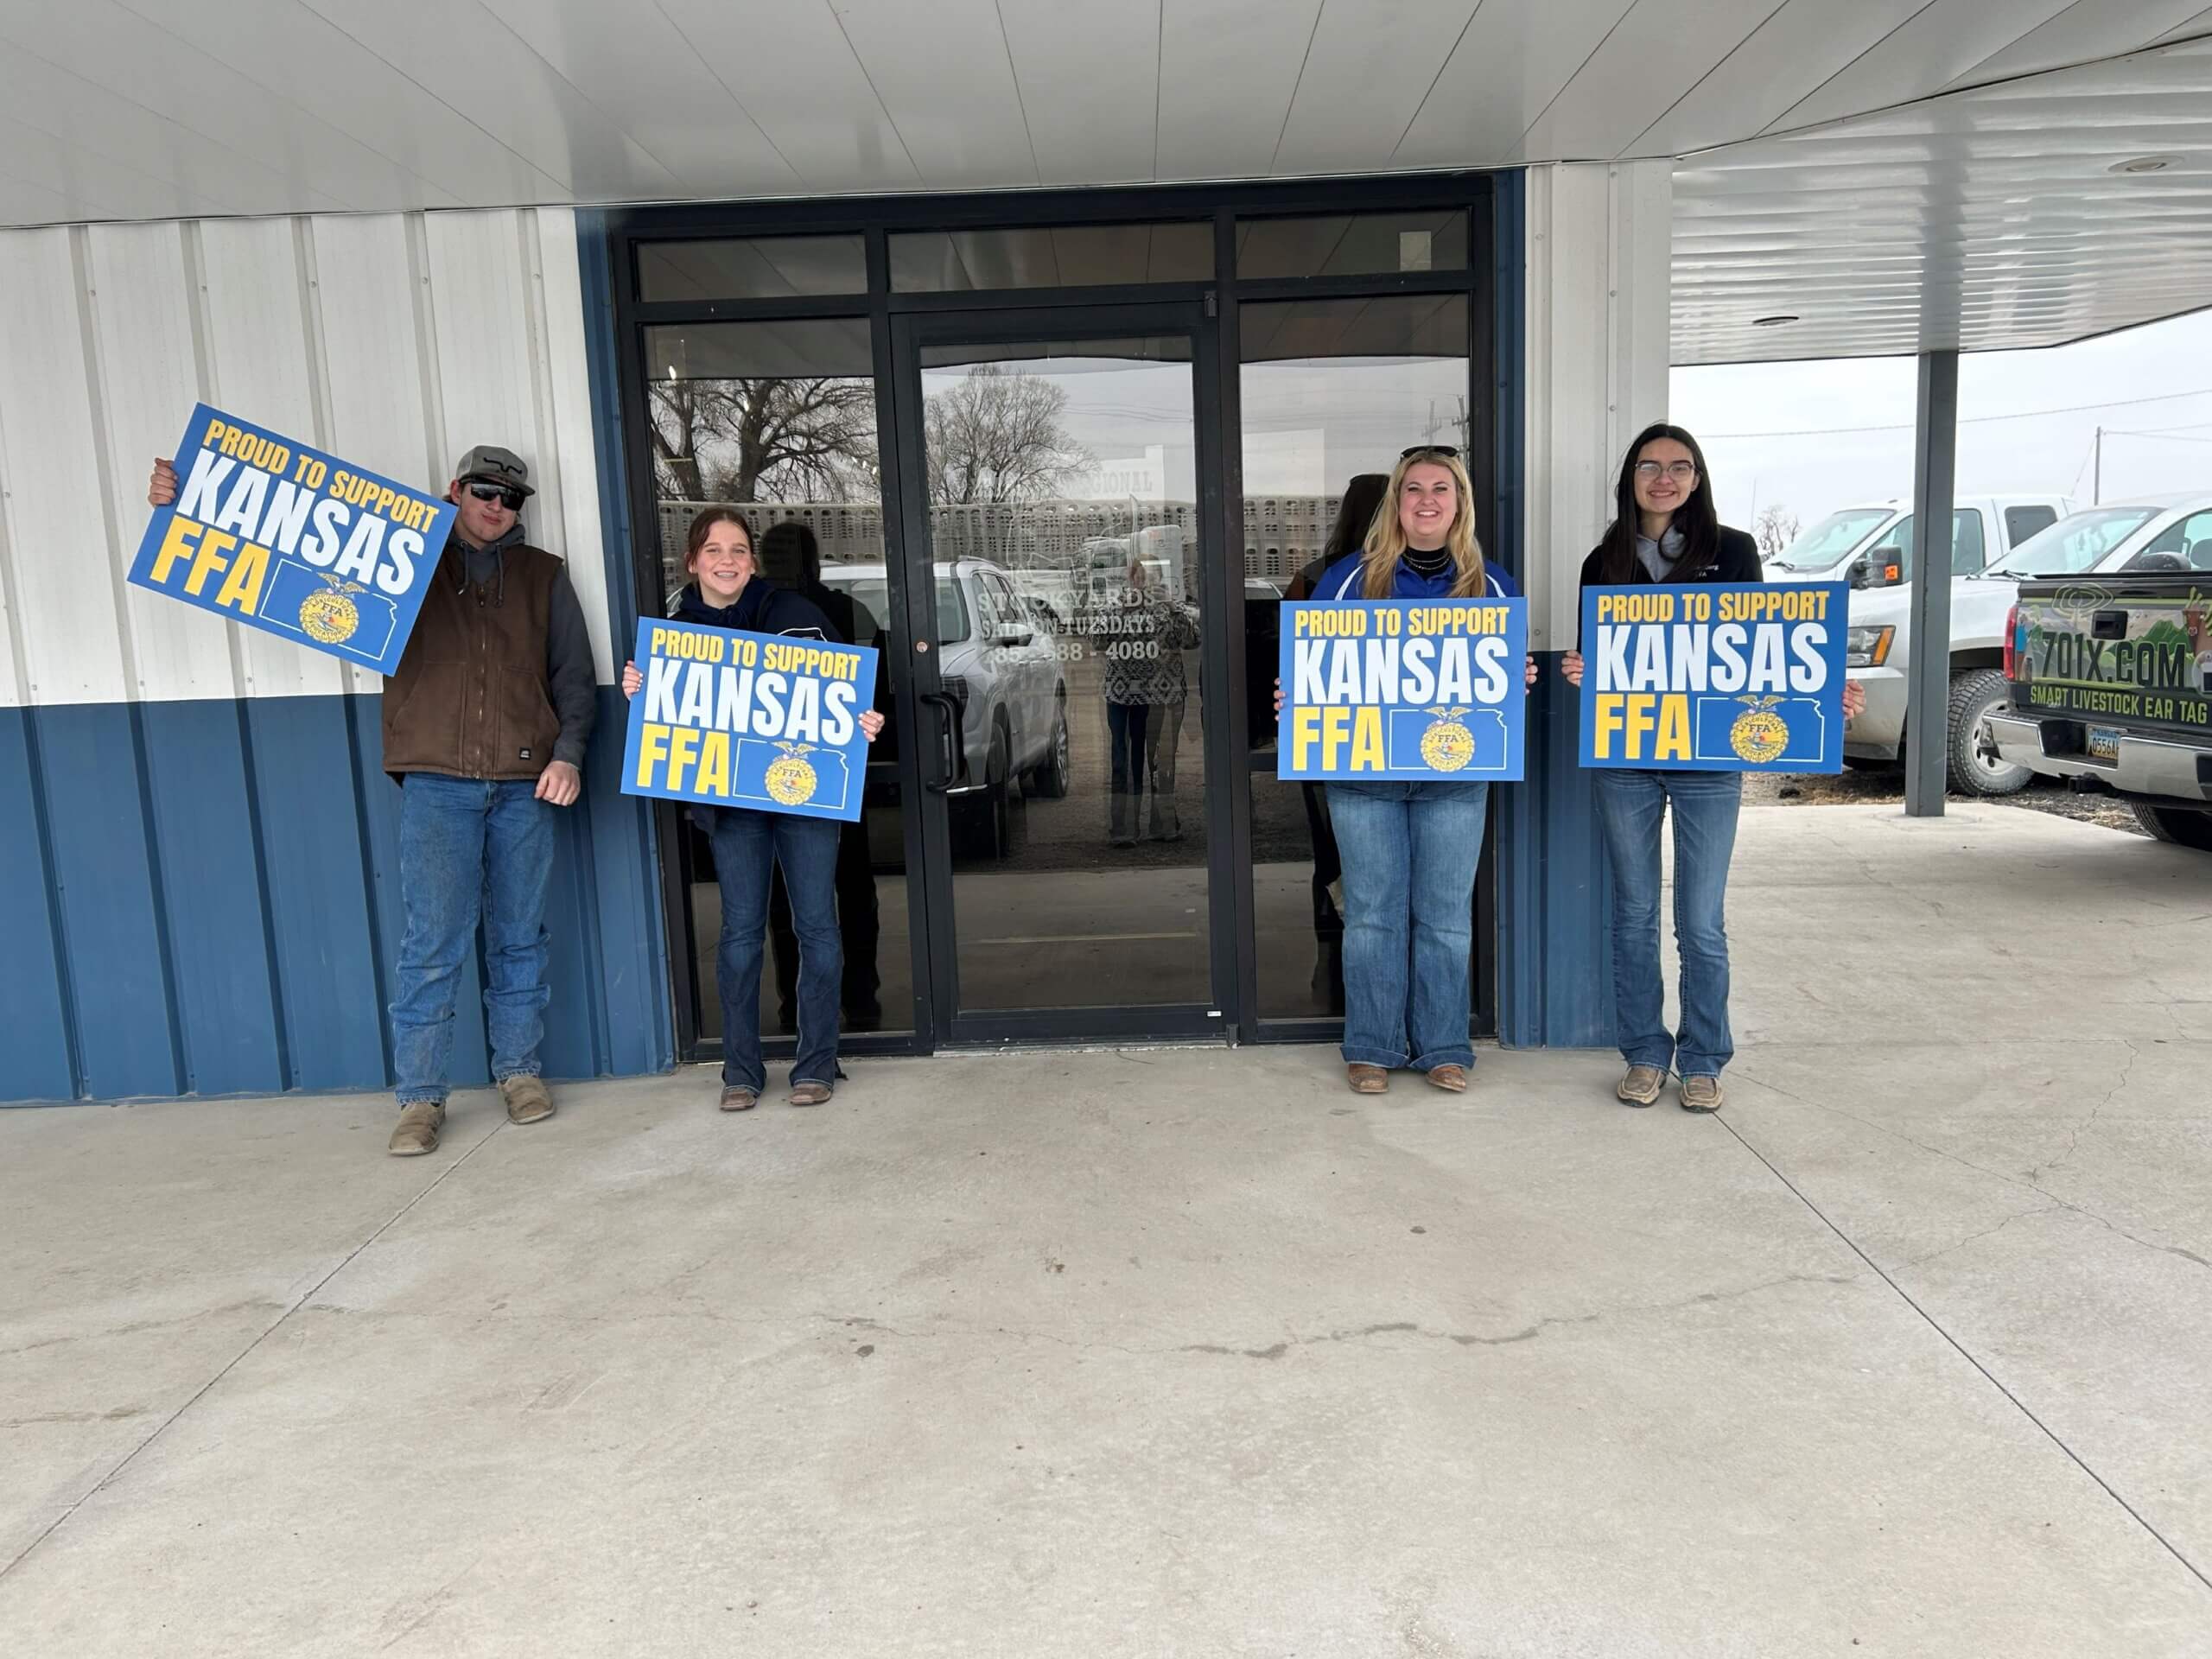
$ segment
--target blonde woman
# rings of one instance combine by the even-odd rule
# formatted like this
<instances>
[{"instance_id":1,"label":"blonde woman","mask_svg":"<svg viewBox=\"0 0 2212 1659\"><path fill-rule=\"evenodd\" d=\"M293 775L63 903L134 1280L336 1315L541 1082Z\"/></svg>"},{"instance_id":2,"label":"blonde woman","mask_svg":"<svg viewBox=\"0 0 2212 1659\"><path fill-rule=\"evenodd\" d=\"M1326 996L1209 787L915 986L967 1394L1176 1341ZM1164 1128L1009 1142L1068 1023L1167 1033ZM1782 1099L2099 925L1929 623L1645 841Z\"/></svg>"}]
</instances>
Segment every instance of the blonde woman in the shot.
<instances>
[{"instance_id":1,"label":"blonde woman","mask_svg":"<svg viewBox=\"0 0 2212 1659\"><path fill-rule=\"evenodd\" d=\"M1473 885L1483 839L1489 785L1479 781L1329 783L1329 811L1342 861L1345 1026L1342 1051L1351 1089L1363 1095L1384 1092L1389 1070L1410 1067L1441 1090L1463 1091L1474 1060L1469 1033ZM1325 572L1312 594L1313 601L1510 598L1519 592L1510 575L1486 562L1474 535L1471 481L1455 448L1420 446L1402 454L1358 556L1346 556Z\"/></svg>"}]
</instances>

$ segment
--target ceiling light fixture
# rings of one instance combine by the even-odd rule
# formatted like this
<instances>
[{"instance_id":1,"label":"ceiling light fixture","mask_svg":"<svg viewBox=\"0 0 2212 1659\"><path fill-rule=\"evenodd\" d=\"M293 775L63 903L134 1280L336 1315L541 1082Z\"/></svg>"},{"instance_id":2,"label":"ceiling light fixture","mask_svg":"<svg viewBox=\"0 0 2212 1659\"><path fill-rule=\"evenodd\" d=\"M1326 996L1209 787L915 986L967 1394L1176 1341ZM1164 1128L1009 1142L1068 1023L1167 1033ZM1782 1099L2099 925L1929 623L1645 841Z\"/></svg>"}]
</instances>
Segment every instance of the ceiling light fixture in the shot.
<instances>
[{"instance_id":1,"label":"ceiling light fixture","mask_svg":"<svg viewBox=\"0 0 2212 1659\"><path fill-rule=\"evenodd\" d=\"M1777 327L1795 323L1801 320L1797 315L1784 314L1762 317L1753 320L1751 326L1761 327Z\"/></svg>"},{"instance_id":2,"label":"ceiling light fixture","mask_svg":"<svg viewBox=\"0 0 2212 1659\"><path fill-rule=\"evenodd\" d=\"M2143 175L2163 171L2174 164L2179 158L2171 155L2154 155L2136 157L2113 164L2107 168L2107 172L2118 175Z\"/></svg>"}]
</instances>

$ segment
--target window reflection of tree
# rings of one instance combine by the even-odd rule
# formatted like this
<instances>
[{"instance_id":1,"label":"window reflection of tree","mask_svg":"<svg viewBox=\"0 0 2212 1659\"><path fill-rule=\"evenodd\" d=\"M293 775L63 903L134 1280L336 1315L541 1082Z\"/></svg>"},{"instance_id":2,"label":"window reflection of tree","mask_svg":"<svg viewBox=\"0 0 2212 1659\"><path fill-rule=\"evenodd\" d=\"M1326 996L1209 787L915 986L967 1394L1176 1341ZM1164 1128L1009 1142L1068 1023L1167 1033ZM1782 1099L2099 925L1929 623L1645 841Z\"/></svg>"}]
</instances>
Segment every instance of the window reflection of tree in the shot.
<instances>
[{"instance_id":1,"label":"window reflection of tree","mask_svg":"<svg viewBox=\"0 0 2212 1659\"><path fill-rule=\"evenodd\" d=\"M664 499L738 502L768 500L872 501L880 499L874 384L865 378L672 379L648 384L657 484Z\"/></svg>"},{"instance_id":2,"label":"window reflection of tree","mask_svg":"<svg viewBox=\"0 0 2212 1659\"><path fill-rule=\"evenodd\" d=\"M1096 458L1065 430L1062 419L1069 399L1065 390L1039 376L1007 372L1001 365L978 365L958 382L925 398L925 422L931 499L943 505L965 505L1041 499L1096 469Z\"/></svg>"}]
</instances>

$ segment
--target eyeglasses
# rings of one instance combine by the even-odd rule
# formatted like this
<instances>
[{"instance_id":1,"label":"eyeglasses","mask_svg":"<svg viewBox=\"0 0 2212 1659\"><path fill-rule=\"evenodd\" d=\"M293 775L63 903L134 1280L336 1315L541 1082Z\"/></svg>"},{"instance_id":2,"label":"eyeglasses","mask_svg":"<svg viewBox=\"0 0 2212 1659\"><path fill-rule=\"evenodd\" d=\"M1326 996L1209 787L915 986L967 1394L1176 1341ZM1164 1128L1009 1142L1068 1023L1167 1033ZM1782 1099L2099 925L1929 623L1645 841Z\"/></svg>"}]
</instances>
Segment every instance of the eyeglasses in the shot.
<instances>
[{"instance_id":1,"label":"eyeglasses","mask_svg":"<svg viewBox=\"0 0 2212 1659\"><path fill-rule=\"evenodd\" d=\"M511 512L519 512L527 499L523 493L493 483L473 481L467 486L469 493L478 499L487 502L498 502Z\"/></svg>"},{"instance_id":2,"label":"eyeglasses","mask_svg":"<svg viewBox=\"0 0 2212 1659\"><path fill-rule=\"evenodd\" d=\"M1695 463L1687 461L1678 461L1665 464L1651 460L1640 460L1635 463L1633 470L1637 479L1646 481L1654 481L1662 474L1676 482L1686 482L1698 475Z\"/></svg>"},{"instance_id":3,"label":"eyeglasses","mask_svg":"<svg viewBox=\"0 0 2212 1659\"><path fill-rule=\"evenodd\" d=\"M1448 460L1458 460L1460 453L1457 448L1440 445L1421 445L1402 450L1400 459L1402 462L1418 457L1434 456Z\"/></svg>"}]
</instances>

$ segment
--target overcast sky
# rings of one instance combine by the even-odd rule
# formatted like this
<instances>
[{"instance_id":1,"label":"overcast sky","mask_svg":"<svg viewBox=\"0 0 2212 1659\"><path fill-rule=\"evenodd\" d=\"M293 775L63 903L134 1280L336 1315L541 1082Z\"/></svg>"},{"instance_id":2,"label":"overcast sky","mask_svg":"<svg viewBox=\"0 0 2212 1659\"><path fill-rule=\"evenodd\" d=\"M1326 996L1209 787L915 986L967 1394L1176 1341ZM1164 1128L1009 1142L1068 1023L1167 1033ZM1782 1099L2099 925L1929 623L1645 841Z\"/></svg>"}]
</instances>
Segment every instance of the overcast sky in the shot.
<instances>
[{"instance_id":1,"label":"overcast sky","mask_svg":"<svg viewBox=\"0 0 2212 1659\"><path fill-rule=\"evenodd\" d=\"M1967 354L1960 362L1959 493L2056 493L2088 505L2092 492L2091 452L2096 428L2104 426L2103 499L2153 492L2212 491L2212 313L2207 311L2049 351ZM1910 494L1916 365L1911 359L1868 359L1675 370L1670 379L1670 418L1695 434L1706 452L1722 518L1748 528L1758 506L1783 502L1806 524L1842 505Z\"/></svg>"},{"instance_id":2,"label":"overcast sky","mask_svg":"<svg viewBox=\"0 0 2212 1659\"><path fill-rule=\"evenodd\" d=\"M2105 427L2101 496L2107 501L2144 493L2212 492L2212 311L2047 351L1969 354L1961 359L1957 490L1961 494L2058 494L2090 505L2094 434ZM1782 503L1807 525L1838 506L1910 493L1916 365L1911 359L1860 359L1676 370L1671 376L1669 416L1700 438L1723 519L1748 529L1762 505ZM1392 359L1255 365L1244 370L1245 487L1250 496L1334 494L1353 472L1388 468L1402 447L1424 440L1456 442L1465 370L1459 360ZM1024 367L1049 373L1068 394L1065 425L1101 462L1102 475L1069 486L1071 491L1189 499L1195 489L1187 364L1063 359ZM965 370L925 373L925 390L941 390Z\"/></svg>"}]
</instances>

